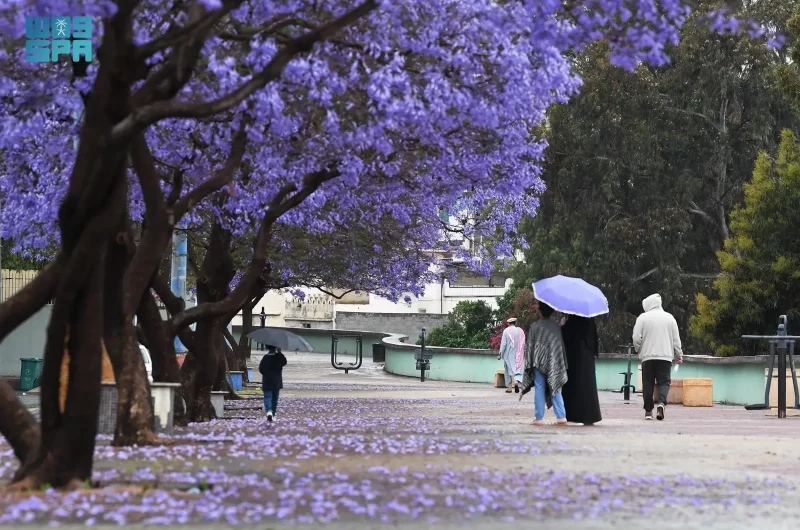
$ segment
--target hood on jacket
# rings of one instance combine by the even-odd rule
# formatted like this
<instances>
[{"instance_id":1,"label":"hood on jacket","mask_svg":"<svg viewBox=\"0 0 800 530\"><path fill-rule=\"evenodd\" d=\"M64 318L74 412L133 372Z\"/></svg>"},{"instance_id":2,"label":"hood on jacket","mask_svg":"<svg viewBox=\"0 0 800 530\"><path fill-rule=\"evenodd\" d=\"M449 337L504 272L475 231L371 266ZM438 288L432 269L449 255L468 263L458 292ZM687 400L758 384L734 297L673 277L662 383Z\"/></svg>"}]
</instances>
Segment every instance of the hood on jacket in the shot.
<instances>
[{"instance_id":1,"label":"hood on jacket","mask_svg":"<svg viewBox=\"0 0 800 530\"><path fill-rule=\"evenodd\" d=\"M653 294L644 299L642 303L643 308L646 313L655 309L660 309L662 306L662 300L660 294Z\"/></svg>"}]
</instances>

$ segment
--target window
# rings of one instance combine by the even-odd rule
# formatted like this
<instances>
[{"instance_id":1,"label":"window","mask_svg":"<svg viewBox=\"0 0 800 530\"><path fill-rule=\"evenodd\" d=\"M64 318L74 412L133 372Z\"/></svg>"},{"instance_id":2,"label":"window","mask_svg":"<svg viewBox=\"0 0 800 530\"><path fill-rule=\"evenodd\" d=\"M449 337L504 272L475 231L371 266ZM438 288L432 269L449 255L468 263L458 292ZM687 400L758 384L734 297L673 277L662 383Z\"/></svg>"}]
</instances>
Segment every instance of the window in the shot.
<instances>
[{"instance_id":1,"label":"window","mask_svg":"<svg viewBox=\"0 0 800 530\"><path fill-rule=\"evenodd\" d=\"M309 329L311 328L311 324L309 323L303 323L302 326L304 328Z\"/></svg>"}]
</instances>

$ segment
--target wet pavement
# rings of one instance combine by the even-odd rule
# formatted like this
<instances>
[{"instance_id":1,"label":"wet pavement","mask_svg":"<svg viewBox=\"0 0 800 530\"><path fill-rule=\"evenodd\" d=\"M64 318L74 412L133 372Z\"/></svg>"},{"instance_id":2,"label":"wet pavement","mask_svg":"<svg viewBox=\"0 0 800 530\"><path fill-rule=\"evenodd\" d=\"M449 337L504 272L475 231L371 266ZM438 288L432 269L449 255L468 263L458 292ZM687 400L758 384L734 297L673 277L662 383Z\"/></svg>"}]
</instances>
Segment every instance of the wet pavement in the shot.
<instances>
[{"instance_id":1,"label":"wet pavement","mask_svg":"<svg viewBox=\"0 0 800 530\"><path fill-rule=\"evenodd\" d=\"M641 401L625 405L620 394L602 393L603 422L595 426L532 427L532 400L479 384L445 383L389 376L367 358L362 369L348 374L332 369L328 355L289 354L277 423L268 423L260 408L260 391L248 387L243 401L229 402L225 419L176 431L171 446L115 448L102 441L96 451L95 489L67 494L41 493L34 496L0 496L0 524L69 525L185 525L208 528L230 525L261 529L318 528L364 530L382 528L493 529L509 526L568 529L612 528L635 525L657 528L796 528L800 513L796 487L800 484L800 418L779 419L738 407L689 408L669 407L666 422L644 422ZM0 480L9 478L16 464L7 446L0 446Z\"/></svg>"}]
</instances>

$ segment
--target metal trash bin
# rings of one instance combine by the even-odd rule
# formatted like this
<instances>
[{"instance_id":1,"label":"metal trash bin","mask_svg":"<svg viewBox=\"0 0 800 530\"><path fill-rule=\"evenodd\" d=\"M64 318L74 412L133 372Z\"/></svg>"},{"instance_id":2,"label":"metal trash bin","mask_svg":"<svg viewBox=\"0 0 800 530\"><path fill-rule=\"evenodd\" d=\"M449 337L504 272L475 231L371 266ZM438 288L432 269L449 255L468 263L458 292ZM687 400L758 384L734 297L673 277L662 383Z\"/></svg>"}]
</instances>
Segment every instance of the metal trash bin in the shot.
<instances>
[{"instance_id":1,"label":"metal trash bin","mask_svg":"<svg viewBox=\"0 0 800 530\"><path fill-rule=\"evenodd\" d=\"M372 361L375 363L385 363L386 348L385 345L375 343L372 347Z\"/></svg>"},{"instance_id":2,"label":"metal trash bin","mask_svg":"<svg viewBox=\"0 0 800 530\"><path fill-rule=\"evenodd\" d=\"M43 359L37 358L21 358L20 391L27 392L39 386L39 381L42 371Z\"/></svg>"}]
</instances>

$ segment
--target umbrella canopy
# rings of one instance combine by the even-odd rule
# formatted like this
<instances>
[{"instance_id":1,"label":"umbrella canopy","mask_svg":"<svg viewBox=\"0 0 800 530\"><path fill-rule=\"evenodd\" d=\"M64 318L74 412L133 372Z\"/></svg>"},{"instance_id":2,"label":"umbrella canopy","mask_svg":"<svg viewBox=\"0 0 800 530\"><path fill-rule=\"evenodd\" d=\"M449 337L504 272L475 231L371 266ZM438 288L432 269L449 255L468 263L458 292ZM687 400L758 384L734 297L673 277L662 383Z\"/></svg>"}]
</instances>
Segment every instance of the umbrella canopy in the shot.
<instances>
[{"instance_id":1,"label":"umbrella canopy","mask_svg":"<svg viewBox=\"0 0 800 530\"><path fill-rule=\"evenodd\" d=\"M563 313L590 318L609 313L607 299L600 289L581 279L559 275L538 281L533 284L533 291L536 299Z\"/></svg>"},{"instance_id":2,"label":"umbrella canopy","mask_svg":"<svg viewBox=\"0 0 800 530\"><path fill-rule=\"evenodd\" d=\"M247 336L259 343L290 351L298 351L313 352L314 348L303 338L285 329L277 328L263 327L252 332Z\"/></svg>"}]
</instances>

